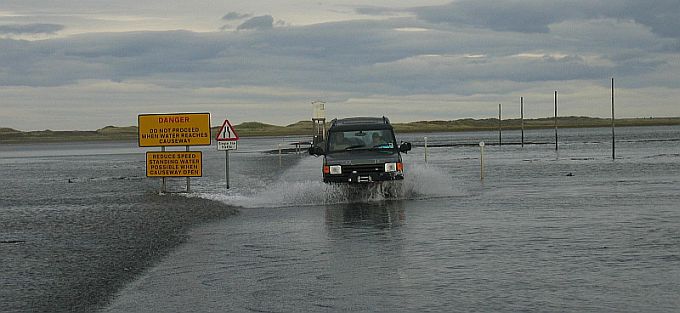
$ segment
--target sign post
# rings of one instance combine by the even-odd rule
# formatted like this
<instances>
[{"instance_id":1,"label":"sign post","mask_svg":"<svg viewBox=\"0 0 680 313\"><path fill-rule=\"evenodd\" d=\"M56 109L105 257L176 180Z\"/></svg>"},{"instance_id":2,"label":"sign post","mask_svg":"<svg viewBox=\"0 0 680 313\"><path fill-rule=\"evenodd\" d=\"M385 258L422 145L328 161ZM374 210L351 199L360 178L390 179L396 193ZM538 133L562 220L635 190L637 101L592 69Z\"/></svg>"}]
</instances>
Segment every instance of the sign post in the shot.
<instances>
[{"instance_id":1,"label":"sign post","mask_svg":"<svg viewBox=\"0 0 680 313\"><path fill-rule=\"evenodd\" d=\"M221 127L217 133L216 139L217 143L217 147L219 151L225 151L225 170L226 188L229 189L230 187L229 172L229 150L237 150L237 144L239 137L235 130L227 118L226 118Z\"/></svg>"},{"instance_id":2,"label":"sign post","mask_svg":"<svg viewBox=\"0 0 680 313\"><path fill-rule=\"evenodd\" d=\"M211 145L210 124L210 113L172 113L170 114L138 114L138 143L140 147L161 147L161 152L147 152L146 159L146 177L161 177L161 193L166 193L166 177L186 177L186 192L190 192L190 177L202 177L202 152L191 152L188 146L206 146ZM185 146L185 151L166 151L167 146Z\"/></svg>"},{"instance_id":3,"label":"sign post","mask_svg":"<svg viewBox=\"0 0 680 313\"><path fill-rule=\"evenodd\" d=\"M230 188L229 171L229 150L225 150L225 170L226 188L228 189Z\"/></svg>"}]
</instances>

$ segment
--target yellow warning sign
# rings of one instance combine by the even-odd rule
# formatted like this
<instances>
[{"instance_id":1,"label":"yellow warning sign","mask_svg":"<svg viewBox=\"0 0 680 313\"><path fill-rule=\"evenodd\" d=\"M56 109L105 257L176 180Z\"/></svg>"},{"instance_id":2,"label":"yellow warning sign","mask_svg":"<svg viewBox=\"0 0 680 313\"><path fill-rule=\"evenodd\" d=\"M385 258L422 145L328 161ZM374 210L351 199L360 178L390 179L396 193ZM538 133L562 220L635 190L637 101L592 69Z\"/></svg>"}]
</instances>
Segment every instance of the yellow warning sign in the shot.
<instances>
[{"instance_id":1,"label":"yellow warning sign","mask_svg":"<svg viewBox=\"0 0 680 313\"><path fill-rule=\"evenodd\" d=\"M184 146L211 145L210 117L210 113L179 113L175 114L142 114L138 115L138 135L140 147L166 146Z\"/></svg>"},{"instance_id":2,"label":"yellow warning sign","mask_svg":"<svg viewBox=\"0 0 680 313\"><path fill-rule=\"evenodd\" d=\"M202 177L202 154L199 150L195 152L146 152L146 177Z\"/></svg>"}]
</instances>

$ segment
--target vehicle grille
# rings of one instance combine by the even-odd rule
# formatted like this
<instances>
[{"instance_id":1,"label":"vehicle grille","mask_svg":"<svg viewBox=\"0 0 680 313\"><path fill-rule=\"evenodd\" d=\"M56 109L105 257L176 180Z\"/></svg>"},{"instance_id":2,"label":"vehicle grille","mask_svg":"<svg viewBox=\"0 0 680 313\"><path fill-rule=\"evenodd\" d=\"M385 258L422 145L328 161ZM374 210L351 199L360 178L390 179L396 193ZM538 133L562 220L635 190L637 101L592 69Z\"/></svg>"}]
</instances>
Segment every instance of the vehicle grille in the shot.
<instances>
[{"instance_id":1,"label":"vehicle grille","mask_svg":"<svg viewBox=\"0 0 680 313\"><path fill-rule=\"evenodd\" d=\"M364 164L360 165L348 165L342 166L342 173L346 175L355 172L360 175L368 174L373 173L379 173L384 172L384 164Z\"/></svg>"}]
</instances>

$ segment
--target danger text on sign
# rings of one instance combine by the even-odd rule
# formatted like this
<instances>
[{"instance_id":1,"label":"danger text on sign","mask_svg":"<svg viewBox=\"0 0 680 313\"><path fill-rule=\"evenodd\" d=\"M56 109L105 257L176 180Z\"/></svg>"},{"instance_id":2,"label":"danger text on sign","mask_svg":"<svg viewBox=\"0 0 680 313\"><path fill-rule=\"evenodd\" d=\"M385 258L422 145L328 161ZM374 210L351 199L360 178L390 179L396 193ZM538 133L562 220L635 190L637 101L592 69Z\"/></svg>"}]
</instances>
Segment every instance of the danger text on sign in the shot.
<instances>
[{"instance_id":1,"label":"danger text on sign","mask_svg":"<svg viewBox=\"0 0 680 313\"><path fill-rule=\"evenodd\" d=\"M211 145L210 126L210 117L209 113L179 113L177 114L143 114L138 116L139 142L139 146L143 147L152 146L184 146L207 145Z\"/></svg>"}]
</instances>

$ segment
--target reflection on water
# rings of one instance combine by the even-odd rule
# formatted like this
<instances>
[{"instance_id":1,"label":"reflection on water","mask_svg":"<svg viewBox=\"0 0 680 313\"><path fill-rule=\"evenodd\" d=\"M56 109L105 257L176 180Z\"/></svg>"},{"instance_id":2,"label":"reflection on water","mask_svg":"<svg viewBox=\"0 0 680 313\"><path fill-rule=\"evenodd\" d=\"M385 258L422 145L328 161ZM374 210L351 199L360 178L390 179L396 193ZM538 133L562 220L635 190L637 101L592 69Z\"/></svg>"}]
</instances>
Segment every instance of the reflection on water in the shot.
<instances>
[{"instance_id":1,"label":"reflection on water","mask_svg":"<svg viewBox=\"0 0 680 313\"><path fill-rule=\"evenodd\" d=\"M327 226L331 228L344 227L374 227L382 229L402 226L405 222L405 218L404 205L402 200L397 200L393 201L388 201L361 203L350 203L333 206L326 208L325 213L325 221Z\"/></svg>"}]
</instances>

